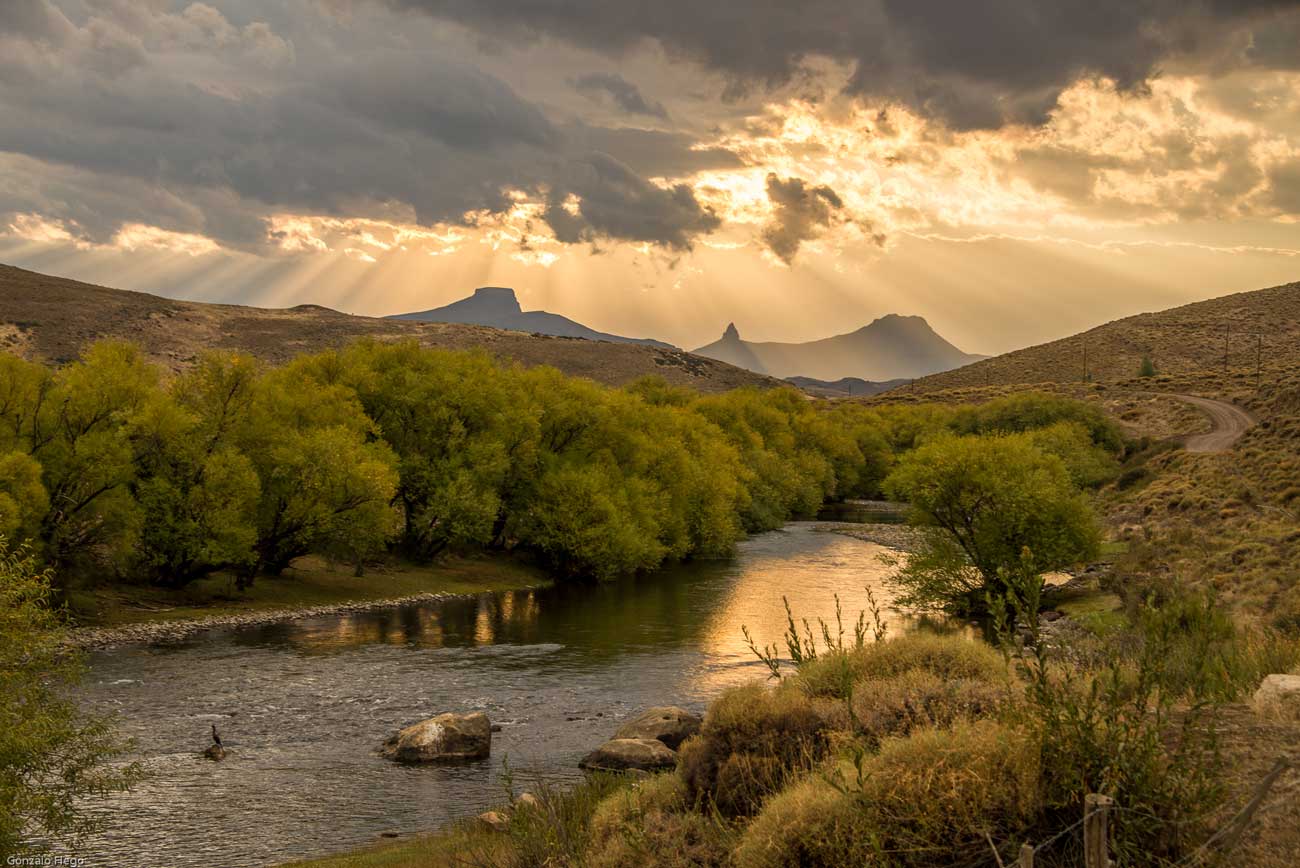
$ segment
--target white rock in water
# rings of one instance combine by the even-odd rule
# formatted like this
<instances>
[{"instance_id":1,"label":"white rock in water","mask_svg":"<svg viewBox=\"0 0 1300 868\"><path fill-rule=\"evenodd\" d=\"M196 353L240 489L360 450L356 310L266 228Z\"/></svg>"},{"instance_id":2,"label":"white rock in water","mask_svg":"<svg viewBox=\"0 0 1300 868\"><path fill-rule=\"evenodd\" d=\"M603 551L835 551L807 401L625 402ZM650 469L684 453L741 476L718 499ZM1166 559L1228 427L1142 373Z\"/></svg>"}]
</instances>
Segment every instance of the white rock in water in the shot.
<instances>
[{"instance_id":1,"label":"white rock in water","mask_svg":"<svg viewBox=\"0 0 1300 868\"><path fill-rule=\"evenodd\" d=\"M406 728L389 738L380 749L380 754L386 758L404 762L430 762L478 759L488 757L491 747L491 723L482 711L469 714L444 713Z\"/></svg>"}]
</instances>

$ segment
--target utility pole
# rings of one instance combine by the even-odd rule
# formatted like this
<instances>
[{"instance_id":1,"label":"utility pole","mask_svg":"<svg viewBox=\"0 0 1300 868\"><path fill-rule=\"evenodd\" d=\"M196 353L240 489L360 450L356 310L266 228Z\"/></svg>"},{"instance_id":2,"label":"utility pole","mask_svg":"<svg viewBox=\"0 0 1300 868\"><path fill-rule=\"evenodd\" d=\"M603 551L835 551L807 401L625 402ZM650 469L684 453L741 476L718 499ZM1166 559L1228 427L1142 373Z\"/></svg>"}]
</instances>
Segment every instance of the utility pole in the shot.
<instances>
[{"instance_id":1,"label":"utility pole","mask_svg":"<svg viewBox=\"0 0 1300 868\"><path fill-rule=\"evenodd\" d=\"M1229 350L1230 324L1225 326L1224 364L1224 372L1226 378L1229 372Z\"/></svg>"},{"instance_id":2,"label":"utility pole","mask_svg":"<svg viewBox=\"0 0 1300 868\"><path fill-rule=\"evenodd\" d=\"M1083 382L1087 383L1089 379L1088 348L1086 338L1083 338Z\"/></svg>"}]
</instances>

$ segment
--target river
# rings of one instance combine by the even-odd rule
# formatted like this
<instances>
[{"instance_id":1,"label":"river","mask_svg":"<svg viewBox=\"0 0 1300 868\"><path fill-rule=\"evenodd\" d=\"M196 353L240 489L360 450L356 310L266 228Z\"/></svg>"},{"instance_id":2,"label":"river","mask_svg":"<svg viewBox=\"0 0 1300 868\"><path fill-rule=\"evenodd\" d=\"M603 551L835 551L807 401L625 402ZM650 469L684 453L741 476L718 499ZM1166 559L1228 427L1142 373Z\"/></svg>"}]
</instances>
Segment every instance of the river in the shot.
<instances>
[{"instance_id":1,"label":"river","mask_svg":"<svg viewBox=\"0 0 1300 868\"><path fill-rule=\"evenodd\" d=\"M344 851L373 843L382 835L409 835L432 830L457 817L475 814L504 799L502 765L508 762L519 790L540 779L575 780L580 757L612 735L622 719L652 705L677 704L699 712L724 687L767 675L743 642L742 624L761 642L778 641L785 630L784 594L798 616L834 618L836 593L840 594L848 632L870 589L888 606L881 546L824 530L817 522L797 522L742 542L731 560L687 564L625 582L479 595L413 606L237 629L215 629L172 644L121 647L92 654L83 693L87 706L117 713L149 775L144 783L102 804L110 827L76 850L86 866L244 867ZM482 710L499 725L490 760L459 766L404 767L376 757L375 748L396 729L443 711ZM199 758L215 722L231 755L219 764ZM887 610L894 631L910 629L914 619Z\"/></svg>"}]
</instances>

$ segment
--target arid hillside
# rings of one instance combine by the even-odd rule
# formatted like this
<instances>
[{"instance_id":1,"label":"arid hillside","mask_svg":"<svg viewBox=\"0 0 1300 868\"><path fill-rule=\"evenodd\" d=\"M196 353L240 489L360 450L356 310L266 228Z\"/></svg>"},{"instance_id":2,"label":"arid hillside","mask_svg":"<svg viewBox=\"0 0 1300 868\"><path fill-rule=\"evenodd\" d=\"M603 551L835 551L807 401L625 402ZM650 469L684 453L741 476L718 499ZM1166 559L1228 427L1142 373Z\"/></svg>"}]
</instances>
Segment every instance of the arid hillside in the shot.
<instances>
[{"instance_id":1,"label":"arid hillside","mask_svg":"<svg viewBox=\"0 0 1300 868\"><path fill-rule=\"evenodd\" d=\"M28 358L60 365L75 358L84 346L103 338L127 339L140 345L158 362L172 369L184 369L204 350L216 348L244 351L271 363L280 363L298 354L342 346L361 337L382 340L417 339L422 345L451 349L482 349L501 359L530 366L551 365L568 374L619 386L649 374L659 374L672 383L710 392L750 385L779 385L779 381L724 363L673 349L530 334L473 325L417 322L354 316L311 305L282 310L178 301L142 293L112 289L0 265L0 348Z\"/></svg>"},{"instance_id":2,"label":"arid hillside","mask_svg":"<svg viewBox=\"0 0 1300 868\"><path fill-rule=\"evenodd\" d=\"M1136 441L1119 478L1102 493L1101 504L1111 535L1129 547L1116 566L1122 581L1171 582L1214 591L1221 603L1275 626L1293 629L1300 625L1300 282L1114 321L1078 335L921 379L883 394L861 399L871 403L916 402L975 402L1031 388L1096 402L1117 418ZM1211 419L1196 396L1232 403L1257 423L1222 447L1197 452L1197 440L1223 422ZM1150 357L1155 370L1142 377L1142 357ZM1083 347L1088 347L1088 382L1084 382Z\"/></svg>"},{"instance_id":3,"label":"arid hillside","mask_svg":"<svg viewBox=\"0 0 1300 868\"><path fill-rule=\"evenodd\" d=\"M1145 356L1151 360L1157 376L1188 383L1223 377L1226 355L1230 379L1249 380L1253 387L1259 362L1261 379L1276 381L1300 364L1300 282L1271 288L1234 294L1154 313L1142 314L1118 320L1070 337L998 356L916 381L915 390L929 392L973 387L1090 381L1111 384L1137 379Z\"/></svg>"}]
</instances>

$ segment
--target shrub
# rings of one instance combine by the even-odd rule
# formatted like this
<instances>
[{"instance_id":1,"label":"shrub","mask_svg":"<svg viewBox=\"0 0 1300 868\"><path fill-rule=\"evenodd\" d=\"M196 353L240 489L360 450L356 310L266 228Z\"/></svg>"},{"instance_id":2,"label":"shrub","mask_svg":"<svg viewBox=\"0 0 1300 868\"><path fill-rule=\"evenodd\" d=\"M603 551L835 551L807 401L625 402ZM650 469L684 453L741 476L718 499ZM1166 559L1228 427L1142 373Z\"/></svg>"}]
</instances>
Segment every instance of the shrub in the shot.
<instances>
[{"instance_id":1,"label":"shrub","mask_svg":"<svg viewBox=\"0 0 1300 868\"><path fill-rule=\"evenodd\" d=\"M646 864L667 868L709 868L728 864L733 831L716 816L692 811L687 803L685 786L677 774L664 774L609 796L597 806L592 821L586 859L586 868L640 868Z\"/></svg>"},{"instance_id":2,"label":"shrub","mask_svg":"<svg viewBox=\"0 0 1300 868\"><path fill-rule=\"evenodd\" d=\"M128 745L118 738L109 720L83 713L67 693L80 677L82 660L65 645L66 636L50 603L49 575L37 569L27 550L10 553L0 537L0 697L0 854L14 854L24 839L46 840L89 832L103 825L103 816L87 811L88 799L124 789L139 778L139 766L118 762Z\"/></svg>"},{"instance_id":3,"label":"shrub","mask_svg":"<svg viewBox=\"0 0 1300 868\"><path fill-rule=\"evenodd\" d=\"M903 735L914 730L936 726L947 727L961 721L992 715L1011 701L1010 683L1004 680L1002 685L985 679L963 677L949 678L924 670L912 670L886 679L861 681L855 685L851 703L854 730L873 746L888 736Z\"/></svg>"},{"instance_id":4,"label":"shrub","mask_svg":"<svg viewBox=\"0 0 1300 868\"><path fill-rule=\"evenodd\" d=\"M912 671L924 671L943 679L1006 680L1008 670L1003 656L986 644L959 637L917 632L891 640L866 645L860 649L826 655L803 665L794 681L809 695L846 698L844 687L860 681L889 679Z\"/></svg>"},{"instance_id":5,"label":"shrub","mask_svg":"<svg viewBox=\"0 0 1300 868\"><path fill-rule=\"evenodd\" d=\"M628 785L626 777L620 775L594 774L586 777L582 783L568 790L560 790L548 785L539 786L535 792L539 802L536 807L514 811L505 832L505 847L490 839L479 851L466 854L455 864L467 864L493 868L547 868L558 865L581 865L587 848L597 807L608 798Z\"/></svg>"},{"instance_id":6,"label":"shrub","mask_svg":"<svg viewBox=\"0 0 1300 868\"><path fill-rule=\"evenodd\" d=\"M822 777L814 775L797 782L772 798L745 831L735 851L734 861L737 868L840 868L844 866L890 865L881 852L870 817L856 798L833 786Z\"/></svg>"},{"instance_id":7,"label":"shrub","mask_svg":"<svg viewBox=\"0 0 1300 868\"><path fill-rule=\"evenodd\" d=\"M904 738L886 739L878 754L833 777L811 776L771 799L746 830L736 851L736 864L742 868L926 865L948 865L966 861L973 850L985 847L984 833L1005 841L1030 825L1037 810L1039 767L1033 739L1027 732L984 721L959 724L951 729L923 729Z\"/></svg>"},{"instance_id":8,"label":"shrub","mask_svg":"<svg viewBox=\"0 0 1300 868\"><path fill-rule=\"evenodd\" d=\"M805 693L792 685L784 683L771 690L759 681L727 691L709 707L699 735L682 745L679 766L689 799L697 806L714 807L726 817L754 814L765 797L781 788L794 774L808 769L825 755L828 744L827 717Z\"/></svg>"}]
</instances>

